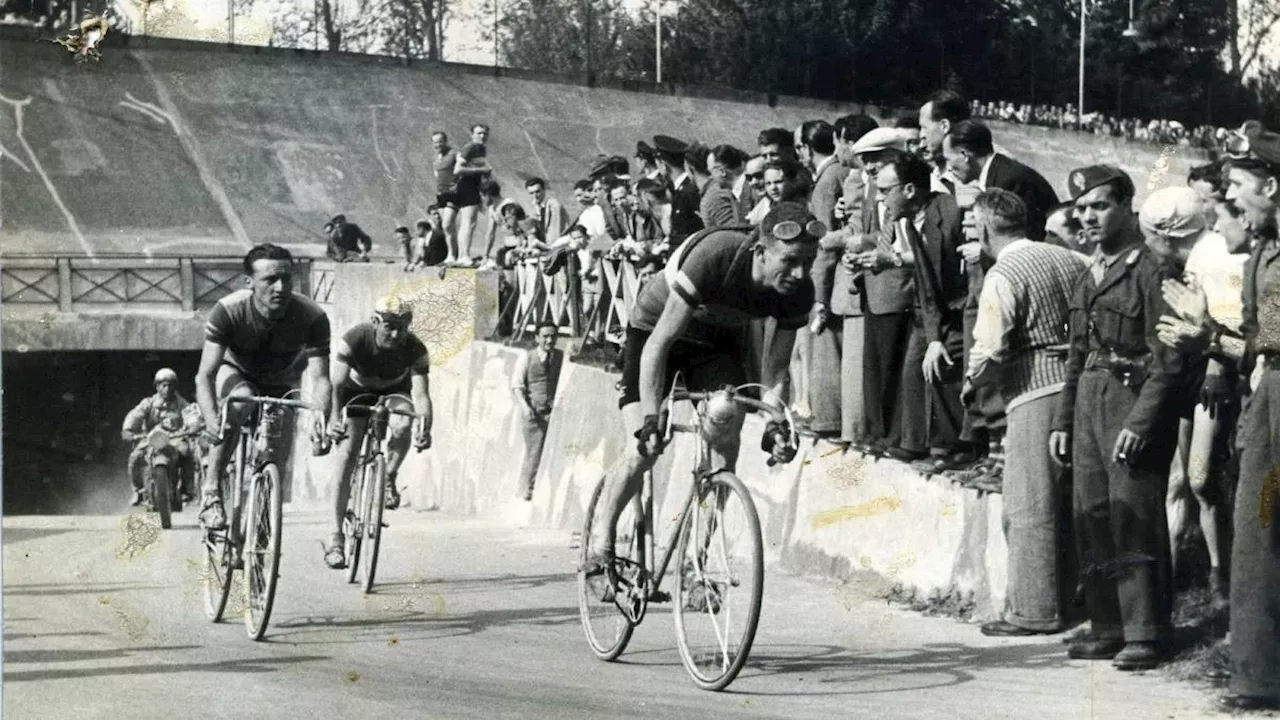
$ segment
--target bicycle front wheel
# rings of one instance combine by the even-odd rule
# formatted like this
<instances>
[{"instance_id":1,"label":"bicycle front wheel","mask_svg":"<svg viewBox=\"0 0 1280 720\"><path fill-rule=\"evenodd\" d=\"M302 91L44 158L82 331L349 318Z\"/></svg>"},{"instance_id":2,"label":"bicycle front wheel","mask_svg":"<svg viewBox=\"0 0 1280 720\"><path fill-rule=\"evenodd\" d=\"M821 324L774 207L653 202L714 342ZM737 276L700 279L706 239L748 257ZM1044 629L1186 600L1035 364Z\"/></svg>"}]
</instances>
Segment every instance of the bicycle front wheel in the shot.
<instances>
[{"instance_id":1,"label":"bicycle front wheel","mask_svg":"<svg viewBox=\"0 0 1280 720\"><path fill-rule=\"evenodd\" d=\"M221 621L231 593L235 569L234 564L235 547L231 539L230 523L226 530L210 531L200 528L204 538L205 555L201 578L205 613L210 621L217 623ZM221 495L225 503L230 497L230 474L238 471L239 463L231 463L223 470L219 483ZM237 513L231 522L239 521Z\"/></svg>"},{"instance_id":2,"label":"bicycle front wheel","mask_svg":"<svg viewBox=\"0 0 1280 720\"><path fill-rule=\"evenodd\" d=\"M246 603L245 622L247 633L252 640L260 640L265 633L273 605L277 584L282 535L282 491L278 467L275 463L267 463L252 477L248 505L248 523L245 542Z\"/></svg>"},{"instance_id":3,"label":"bicycle front wheel","mask_svg":"<svg viewBox=\"0 0 1280 720\"><path fill-rule=\"evenodd\" d=\"M385 458L379 453L368 466L365 483L368 487L366 493L369 499L364 517L365 538L363 544L363 591L367 594L372 591L377 566L382 530L382 522L384 510L386 485Z\"/></svg>"},{"instance_id":4,"label":"bicycle front wheel","mask_svg":"<svg viewBox=\"0 0 1280 720\"><path fill-rule=\"evenodd\" d=\"M614 594L606 575L600 574L589 578L579 571L578 580L580 616L588 643L593 653L602 660L613 661L623 653L635 628L615 603ZM641 561L640 548L642 544L642 521L634 512L634 502L624 514L618 525L619 535L615 552L617 557L637 563ZM585 562L588 556L594 528L602 519L606 511L602 506L602 494L605 482L603 477L596 487L588 504L581 539L580 561Z\"/></svg>"},{"instance_id":5,"label":"bicycle front wheel","mask_svg":"<svg viewBox=\"0 0 1280 720\"><path fill-rule=\"evenodd\" d=\"M758 624L763 591L763 544L757 512L749 492L739 478L725 470L700 482L697 497L683 521L677 555L677 591L673 602L678 644L682 661L695 684L703 689L717 691L724 689L735 679L748 657Z\"/></svg>"}]
</instances>

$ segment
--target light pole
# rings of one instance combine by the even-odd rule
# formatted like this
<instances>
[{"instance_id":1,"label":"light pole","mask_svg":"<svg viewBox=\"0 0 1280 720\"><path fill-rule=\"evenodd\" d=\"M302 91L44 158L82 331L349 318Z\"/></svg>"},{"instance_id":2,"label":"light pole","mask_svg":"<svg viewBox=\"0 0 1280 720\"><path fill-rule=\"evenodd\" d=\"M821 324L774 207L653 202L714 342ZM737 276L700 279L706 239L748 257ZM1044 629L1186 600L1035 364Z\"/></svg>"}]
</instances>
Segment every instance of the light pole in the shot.
<instances>
[{"instance_id":1,"label":"light pole","mask_svg":"<svg viewBox=\"0 0 1280 720\"><path fill-rule=\"evenodd\" d=\"M656 64L656 83L661 85L662 81L662 13L664 0L655 0L656 5L655 22L655 42Z\"/></svg>"},{"instance_id":2,"label":"light pole","mask_svg":"<svg viewBox=\"0 0 1280 720\"><path fill-rule=\"evenodd\" d=\"M1085 83L1085 55L1087 24L1087 0L1080 0L1080 22L1079 47L1077 121L1079 126L1083 127ZM1129 39L1137 38L1140 34L1134 24L1134 0L1129 0L1129 20L1127 28L1123 31L1122 36Z\"/></svg>"}]
</instances>

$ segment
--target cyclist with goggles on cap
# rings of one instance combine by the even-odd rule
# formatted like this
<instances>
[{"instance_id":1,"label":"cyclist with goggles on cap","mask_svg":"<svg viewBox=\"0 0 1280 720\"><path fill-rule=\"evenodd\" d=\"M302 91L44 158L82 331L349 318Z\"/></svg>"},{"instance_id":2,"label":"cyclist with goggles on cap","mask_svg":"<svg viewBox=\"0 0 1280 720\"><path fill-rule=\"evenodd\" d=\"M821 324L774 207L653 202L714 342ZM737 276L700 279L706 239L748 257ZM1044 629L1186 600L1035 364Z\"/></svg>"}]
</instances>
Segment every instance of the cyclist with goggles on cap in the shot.
<instances>
[{"instance_id":1,"label":"cyclist with goggles on cap","mask_svg":"<svg viewBox=\"0 0 1280 720\"><path fill-rule=\"evenodd\" d=\"M175 432L184 428L184 410L191 404L176 391L178 378L176 372L169 368L163 368L156 372L153 381L155 393L145 398L126 415L122 425L122 440L136 443L128 458L128 467L134 493L131 505L140 505L144 499L143 464L147 446L146 439L151 430L158 426L170 432ZM194 458L191 447L185 440L173 443L178 454L182 485L183 502L188 502L193 499L192 482L194 475Z\"/></svg>"},{"instance_id":2,"label":"cyclist with goggles on cap","mask_svg":"<svg viewBox=\"0 0 1280 720\"><path fill-rule=\"evenodd\" d=\"M661 451L660 404L679 373L688 391L714 391L747 383L747 364L757 365L745 342L749 322L759 318L776 318L780 329L795 330L805 325L815 295L809 272L826 229L801 203L779 201L756 228L732 227L700 231L680 244L662 272L652 276L640 292L626 333L620 403L628 438L624 456L606 476L602 499L607 521L597 524L601 535L589 539L592 551L581 570L589 575L602 572L614 555L617 521ZM788 333L771 347L758 368L759 380L767 389L763 400L782 409L781 395L788 372L792 336ZM790 431L771 420L761 445L778 462L790 462L796 451L781 440ZM737 430L728 434L727 442L711 448L714 466L732 470L736 465L740 441ZM737 416L736 429L741 429L742 415Z\"/></svg>"},{"instance_id":3,"label":"cyclist with goggles on cap","mask_svg":"<svg viewBox=\"0 0 1280 720\"><path fill-rule=\"evenodd\" d=\"M331 569L345 568L343 523L357 454L368 423L367 417L343 418L343 410L354 398L361 405L373 405L379 397L394 396L391 407L413 412L422 417L411 437L417 450L427 449L431 443L432 408L428 383L430 364L427 348L411 331L413 306L394 296L389 296L379 301L370 321L358 324L347 331L337 343L331 367L332 401L328 435L337 441L334 446L337 491L334 498L335 524L330 542L325 548L325 562ZM388 446L386 470L386 509L399 508L400 499L395 480L411 443L410 421L405 416L393 414L388 419Z\"/></svg>"}]
</instances>

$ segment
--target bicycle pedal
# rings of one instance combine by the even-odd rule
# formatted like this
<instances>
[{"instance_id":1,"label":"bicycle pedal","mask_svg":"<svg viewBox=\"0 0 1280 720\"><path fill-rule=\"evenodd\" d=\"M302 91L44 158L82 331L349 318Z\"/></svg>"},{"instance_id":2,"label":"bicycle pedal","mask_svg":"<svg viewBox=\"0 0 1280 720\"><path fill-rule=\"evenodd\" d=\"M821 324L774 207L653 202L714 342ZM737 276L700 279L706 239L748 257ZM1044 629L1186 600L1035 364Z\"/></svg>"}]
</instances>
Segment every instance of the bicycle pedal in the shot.
<instances>
[{"instance_id":1,"label":"bicycle pedal","mask_svg":"<svg viewBox=\"0 0 1280 720\"><path fill-rule=\"evenodd\" d=\"M671 595L665 591L655 590L649 596L649 602L661 603L671 602Z\"/></svg>"}]
</instances>

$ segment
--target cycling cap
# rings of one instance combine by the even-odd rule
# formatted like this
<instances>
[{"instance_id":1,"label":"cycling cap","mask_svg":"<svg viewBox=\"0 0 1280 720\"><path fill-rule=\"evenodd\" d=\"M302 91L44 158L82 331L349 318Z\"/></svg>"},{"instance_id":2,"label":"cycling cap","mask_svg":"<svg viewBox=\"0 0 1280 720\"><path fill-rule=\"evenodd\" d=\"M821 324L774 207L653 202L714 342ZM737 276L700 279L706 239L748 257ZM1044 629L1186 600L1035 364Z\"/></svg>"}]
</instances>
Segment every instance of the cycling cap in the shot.
<instances>
[{"instance_id":1,"label":"cycling cap","mask_svg":"<svg viewBox=\"0 0 1280 720\"><path fill-rule=\"evenodd\" d=\"M385 319L393 319L407 322L413 319L413 308L412 304L395 295L388 295L379 300L375 307L375 314Z\"/></svg>"},{"instance_id":2,"label":"cycling cap","mask_svg":"<svg viewBox=\"0 0 1280 720\"><path fill-rule=\"evenodd\" d=\"M162 382L166 382L176 383L178 379L176 372L168 368L162 368L156 372L153 381L153 385L156 385Z\"/></svg>"}]
</instances>

